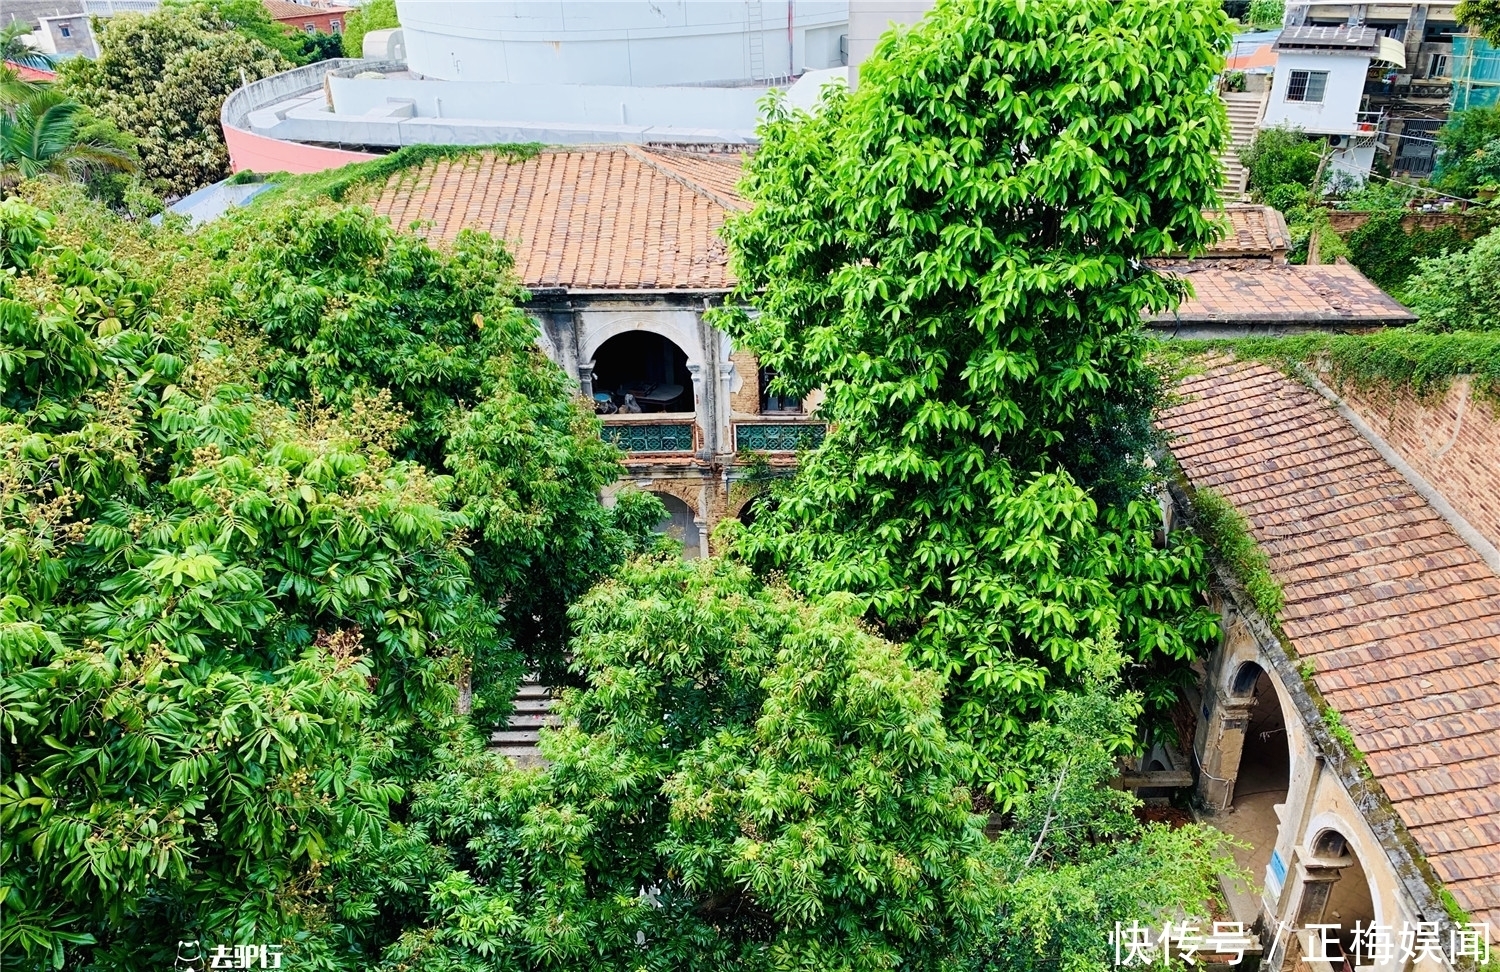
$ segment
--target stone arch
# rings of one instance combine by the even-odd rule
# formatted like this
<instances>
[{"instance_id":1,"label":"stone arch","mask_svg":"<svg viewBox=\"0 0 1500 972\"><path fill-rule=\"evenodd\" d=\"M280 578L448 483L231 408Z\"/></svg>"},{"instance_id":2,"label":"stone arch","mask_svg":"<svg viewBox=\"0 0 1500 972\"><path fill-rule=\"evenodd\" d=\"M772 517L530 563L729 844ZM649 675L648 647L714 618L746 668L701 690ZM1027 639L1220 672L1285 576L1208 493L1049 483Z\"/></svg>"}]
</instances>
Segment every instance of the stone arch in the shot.
<instances>
[{"instance_id":1,"label":"stone arch","mask_svg":"<svg viewBox=\"0 0 1500 972\"><path fill-rule=\"evenodd\" d=\"M632 329L613 335L595 347L587 365L595 400L610 403L626 411L693 413L702 397L700 374L692 369L686 349L669 336L654 330Z\"/></svg>"},{"instance_id":2,"label":"stone arch","mask_svg":"<svg viewBox=\"0 0 1500 972\"><path fill-rule=\"evenodd\" d=\"M1228 691L1231 696L1238 698L1250 697L1264 671L1257 661L1247 660L1240 663L1228 685Z\"/></svg>"},{"instance_id":3,"label":"stone arch","mask_svg":"<svg viewBox=\"0 0 1500 972\"><path fill-rule=\"evenodd\" d=\"M667 317L662 320L652 320L629 315L600 319L591 317L584 325L580 351L580 360L592 364L599 349L612 338L634 332L643 332L656 334L672 342L685 353L689 366L695 367L700 374L704 363L698 335L680 322Z\"/></svg>"},{"instance_id":4,"label":"stone arch","mask_svg":"<svg viewBox=\"0 0 1500 972\"><path fill-rule=\"evenodd\" d=\"M1303 887L1296 914L1298 925L1333 924L1340 926L1339 947L1353 966L1356 924L1366 928L1375 923L1390 924L1376 889L1365 867L1373 849L1362 847L1357 837L1358 831L1333 812L1323 812L1309 823L1305 851L1309 856L1302 861Z\"/></svg>"},{"instance_id":5,"label":"stone arch","mask_svg":"<svg viewBox=\"0 0 1500 972\"><path fill-rule=\"evenodd\" d=\"M670 537L682 545L682 555L684 559L696 559L701 556L702 540L697 516L687 502L669 492L653 489L649 490L667 507L667 516L653 528L658 532Z\"/></svg>"}]
</instances>

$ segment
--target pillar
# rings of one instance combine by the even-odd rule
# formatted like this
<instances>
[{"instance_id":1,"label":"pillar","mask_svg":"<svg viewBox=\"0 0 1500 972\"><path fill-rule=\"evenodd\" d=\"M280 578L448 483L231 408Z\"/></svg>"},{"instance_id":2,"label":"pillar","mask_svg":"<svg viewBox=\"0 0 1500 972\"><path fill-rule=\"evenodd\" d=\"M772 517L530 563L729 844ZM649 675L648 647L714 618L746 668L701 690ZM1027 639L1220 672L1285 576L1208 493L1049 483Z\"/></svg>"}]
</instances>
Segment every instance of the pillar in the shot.
<instances>
[{"instance_id":1,"label":"pillar","mask_svg":"<svg viewBox=\"0 0 1500 972\"><path fill-rule=\"evenodd\" d=\"M1253 696L1235 697L1218 690L1211 697L1206 694L1195 745L1200 770L1198 788L1199 795L1206 805L1217 811L1227 810L1233 799L1234 784L1238 774L1251 710L1254 704Z\"/></svg>"}]
</instances>

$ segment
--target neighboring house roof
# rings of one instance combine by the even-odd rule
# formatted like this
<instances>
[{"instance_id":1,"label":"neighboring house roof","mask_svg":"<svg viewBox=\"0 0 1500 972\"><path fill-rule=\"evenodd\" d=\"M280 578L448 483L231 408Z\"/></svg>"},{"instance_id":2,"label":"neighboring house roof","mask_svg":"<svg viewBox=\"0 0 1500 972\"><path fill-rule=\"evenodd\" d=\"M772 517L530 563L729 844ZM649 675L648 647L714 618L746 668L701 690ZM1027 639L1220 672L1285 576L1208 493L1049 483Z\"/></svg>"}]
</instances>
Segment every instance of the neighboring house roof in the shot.
<instances>
[{"instance_id":1,"label":"neighboring house roof","mask_svg":"<svg viewBox=\"0 0 1500 972\"><path fill-rule=\"evenodd\" d=\"M293 22L300 23L317 16L336 15L352 12L354 8L337 6L316 6L284 0L260 0L272 19L279 22Z\"/></svg>"},{"instance_id":2,"label":"neighboring house roof","mask_svg":"<svg viewBox=\"0 0 1500 972\"><path fill-rule=\"evenodd\" d=\"M7 60L4 65L16 72L20 80L30 82L48 82L55 81L57 76L55 72L31 67Z\"/></svg>"},{"instance_id":3,"label":"neighboring house roof","mask_svg":"<svg viewBox=\"0 0 1500 972\"><path fill-rule=\"evenodd\" d=\"M729 171L720 159L685 160L677 154L611 147L585 150L544 150L528 160L512 161L492 153L435 162L394 175L372 204L400 227L418 220L430 224L430 234L451 240L463 227L486 231L511 243L522 284L532 289L561 287L588 290L727 290L734 285L727 269L727 252L718 234L728 212L720 191L695 179L720 184Z\"/></svg>"},{"instance_id":4,"label":"neighboring house roof","mask_svg":"<svg viewBox=\"0 0 1500 972\"><path fill-rule=\"evenodd\" d=\"M1187 277L1195 293L1175 311L1156 315L1148 320L1160 327L1183 323L1285 326L1289 325L1370 327L1415 322L1416 317L1366 278L1355 266L1344 264L1314 266L1253 264L1237 266L1219 262L1184 262L1163 266L1164 271Z\"/></svg>"},{"instance_id":5,"label":"neighboring house roof","mask_svg":"<svg viewBox=\"0 0 1500 972\"><path fill-rule=\"evenodd\" d=\"M1163 426L1176 437L1171 449L1191 483L1217 491L1245 516L1286 596L1281 626L1299 658L1312 661L1316 687L1349 728L1370 769L1436 874L1475 920L1500 926L1500 577L1324 397L1275 369L1255 364L1218 362L1177 389L1185 400L1163 413Z\"/></svg>"},{"instance_id":6,"label":"neighboring house roof","mask_svg":"<svg viewBox=\"0 0 1500 972\"><path fill-rule=\"evenodd\" d=\"M1328 53L1370 54L1380 49L1380 33L1373 28L1362 26L1340 26L1336 27L1303 25L1285 28L1273 46L1276 51L1316 51Z\"/></svg>"},{"instance_id":7,"label":"neighboring house roof","mask_svg":"<svg viewBox=\"0 0 1500 972\"><path fill-rule=\"evenodd\" d=\"M1282 214L1272 207L1246 204L1230 204L1225 207L1221 214L1210 212L1210 216L1221 216L1226 234L1203 254L1204 258L1245 257L1279 258L1284 256L1291 244L1288 227Z\"/></svg>"}]
</instances>

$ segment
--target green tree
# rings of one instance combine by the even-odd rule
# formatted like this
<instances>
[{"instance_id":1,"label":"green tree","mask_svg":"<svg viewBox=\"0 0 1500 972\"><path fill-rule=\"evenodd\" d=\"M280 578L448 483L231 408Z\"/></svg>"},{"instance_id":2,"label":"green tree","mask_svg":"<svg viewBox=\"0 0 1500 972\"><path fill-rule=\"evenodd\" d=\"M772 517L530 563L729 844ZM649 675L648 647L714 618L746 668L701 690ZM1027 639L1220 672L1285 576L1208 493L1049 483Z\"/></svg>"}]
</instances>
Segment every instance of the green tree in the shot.
<instances>
[{"instance_id":1,"label":"green tree","mask_svg":"<svg viewBox=\"0 0 1500 972\"><path fill-rule=\"evenodd\" d=\"M1249 187L1257 198L1271 203L1288 202L1283 198L1289 190L1281 187L1297 187L1300 196L1318 188L1314 186L1324 148L1323 141L1308 137L1299 129L1286 126L1275 126L1258 130L1251 144L1239 150L1239 156L1248 173Z\"/></svg>"},{"instance_id":2,"label":"green tree","mask_svg":"<svg viewBox=\"0 0 1500 972\"><path fill-rule=\"evenodd\" d=\"M1027 748L1041 755L1031 772L1030 787L1013 812L1011 824L998 836L995 856L1002 879L999 906L969 967L972 972L1050 972L1059 968L1103 972L1116 967L1108 933L1119 924L1197 921L1203 933L1209 931L1204 903L1220 898L1220 877L1250 879L1234 863L1223 833L1206 826L1143 825L1134 813L1140 804L1131 794L1108 787L1119 768L1107 741L1131 734L1140 696L1118 692L1116 672L1123 659L1103 655L1080 692L1062 697L1052 718L1027 727Z\"/></svg>"},{"instance_id":3,"label":"green tree","mask_svg":"<svg viewBox=\"0 0 1500 972\"><path fill-rule=\"evenodd\" d=\"M224 99L242 84L288 69L292 63L273 48L242 33L201 4L182 7L166 7L148 15L124 14L104 20L99 37L100 55L97 59L74 58L60 66L60 83L70 96L135 138L143 176L153 190L165 197L179 197L226 176L228 161L218 116Z\"/></svg>"},{"instance_id":4,"label":"green tree","mask_svg":"<svg viewBox=\"0 0 1500 972\"><path fill-rule=\"evenodd\" d=\"M12 198L0 204L0 728L9 742L0 755L0 948L24 965L156 968L171 964L176 940L286 943L298 968L362 968L427 909L428 875L450 873L449 849L404 829L411 787L438 772L440 753L478 748L480 737L458 711L461 683L472 678L482 720L503 717L523 660L509 644L526 623L502 612L561 610L543 599L588 584L646 542L660 504L627 500L603 511L596 490L618 467L557 368L535 354L533 329L512 307L504 251L476 237L449 255L397 234L367 211L314 203L253 213L195 236L119 220L62 189L41 188L52 214ZM394 353L436 343L439 320L454 314L471 346L466 411L444 406L457 446L453 478L415 461L411 417L371 373L379 346L355 347L338 327L410 312L416 340L378 332ZM301 280L279 279L266 295L331 302L273 335L307 334L306 365L294 369L256 325L260 292L233 292L305 232L317 254ZM572 542L589 547L573 565L544 560ZM323 355L349 353L344 382ZM364 318L339 316L365 297Z\"/></svg>"},{"instance_id":5,"label":"green tree","mask_svg":"<svg viewBox=\"0 0 1500 972\"><path fill-rule=\"evenodd\" d=\"M855 592L888 638L910 642L917 658L949 679L949 731L976 741L968 778L1007 804L1025 788L1025 765L1014 749L1025 722L1046 713L1057 692L1088 668L1106 633L1117 631L1153 708L1173 702L1184 665L1217 629L1196 595L1205 571L1201 544L1179 533L1159 542L1160 516L1144 460L1155 443L1150 414L1162 391L1146 361L1141 311L1172 307L1182 288L1143 264L1149 258L1203 247L1217 232L1202 210L1216 205L1226 122L1213 88L1229 28L1216 1L1174 4L1170 18L1152 0L1073 0L1042 4L1005 0L941 0L921 25L881 41L854 94L829 94L816 116L777 114L766 126L742 188L755 207L727 227L740 298L760 312L726 317L734 339L775 369L793 395L821 386L830 433L738 546L761 569L784 571L803 592Z\"/></svg>"},{"instance_id":6,"label":"green tree","mask_svg":"<svg viewBox=\"0 0 1500 972\"><path fill-rule=\"evenodd\" d=\"M1474 171L1476 164L1493 166L1494 160L1487 153L1487 147L1500 138L1500 106L1476 106L1452 114L1437 134L1439 153L1433 182L1438 188L1466 197L1485 180L1480 173ZM1486 173L1494 173L1491 167Z\"/></svg>"},{"instance_id":7,"label":"green tree","mask_svg":"<svg viewBox=\"0 0 1500 972\"><path fill-rule=\"evenodd\" d=\"M1409 305L1421 318L1419 325L1422 330L1443 331L1500 331L1500 230L1493 230L1474 242L1471 248L1417 260L1416 272L1408 282L1403 294Z\"/></svg>"},{"instance_id":8,"label":"green tree","mask_svg":"<svg viewBox=\"0 0 1500 972\"><path fill-rule=\"evenodd\" d=\"M474 575L485 595L507 602L505 628L512 645L553 681L563 679L567 605L650 536L649 529L661 516L659 504L636 494L611 511L599 504L599 492L620 474L618 450L601 439L592 412L581 407L576 384L540 353L535 322L515 306L520 289L502 244L480 234L463 233L444 254L366 210L296 202L255 207L201 231L194 237L213 267L203 291L204 312L263 336L255 376L266 392L287 403L315 398L345 409L365 397L386 393L407 418L394 437L398 454L453 475L454 498L471 523ZM515 672L476 658L475 713L482 719L507 713Z\"/></svg>"},{"instance_id":9,"label":"green tree","mask_svg":"<svg viewBox=\"0 0 1500 972\"><path fill-rule=\"evenodd\" d=\"M62 967L69 947L85 946L102 967L142 968L171 962L173 942L215 933L237 941L295 939L317 894L318 872L387 826L386 805L402 792L389 771L378 771L380 738L400 739L404 754L422 750L408 726L451 721L458 672L479 647L497 638L492 610L474 593L455 539L464 519L446 506L442 484L413 463L392 460L371 422L322 411L295 412L264 400L237 374L223 345L192 334L163 299L163 282L79 239L79 230L13 199L0 206L6 244L0 284L0 661L3 665L5 749L0 754L0 896L6 915L0 941L6 955ZM125 236L132 231L95 208L83 210L102 235Z\"/></svg>"},{"instance_id":10,"label":"green tree","mask_svg":"<svg viewBox=\"0 0 1500 972\"><path fill-rule=\"evenodd\" d=\"M864 631L855 601L839 596L813 606L760 583L745 568L717 561L666 560L637 562L583 598L576 608L574 653L588 686L564 699L565 728L543 739L550 766L538 771L500 773L478 753L455 760L453 771L420 787L412 822L462 853L463 867L434 881L428 925L408 933L384 955L387 969L811 970L944 969L965 953L992 910L998 889L982 824L962 783L968 746L943 728L940 678L911 667L900 648Z\"/></svg>"},{"instance_id":11,"label":"green tree","mask_svg":"<svg viewBox=\"0 0 1500 972\"><path fill-rule=\"evenodd\" d=\"M343 49L348 57L362 57L364 35L372 31L400 27L395 0L370 0L351 13L346 19L343 37Z\"/></svg>"},{"instance_id":12,"label":"green tree","mask_svg":"<svg viewBox=\"0 0 1500 972\"><path fill-rule=\"evenodd\" d=\"M119 146L85 134L80 126L84 119L81 107L57 91L48 88L36 92L0 111L0 183L50 176L82 180L102 170L128 172L136 169L131 153Z\"/></svg>"},{"instance_id":13,"label":"green tree","mask_svg":"<svg viewBox=\"0 0 1500 972\"><path fill-rule=\"evenodd\" d=\"M1459 22L1477 33L1491 44L1500 47L1500 0L1462 0L1455 10L1455 15Z\"/></svg>"},{"instance_id":14,"label":"green tree","mask_svg":"<svg viewBox=\"0 0 1500 972\"><path fill-rule=\"evenodd\" d=\"M280 53L290 64L301 65L341 55L342 47L338 36L319 33L311 34L291 28L272 19L263 3L258 0L172 0L168 5L206 15L210 20Z\"/></svg>"}]
</instances>

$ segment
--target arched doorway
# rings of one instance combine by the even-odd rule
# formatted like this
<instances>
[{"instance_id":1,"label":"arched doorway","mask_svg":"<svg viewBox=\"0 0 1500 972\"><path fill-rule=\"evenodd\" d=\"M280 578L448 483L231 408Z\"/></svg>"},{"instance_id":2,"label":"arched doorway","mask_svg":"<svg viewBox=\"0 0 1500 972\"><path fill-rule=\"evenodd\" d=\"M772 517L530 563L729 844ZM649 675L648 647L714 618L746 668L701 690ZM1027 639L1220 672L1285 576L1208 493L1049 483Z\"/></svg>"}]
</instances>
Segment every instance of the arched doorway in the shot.
<instances>
[{"instance_id":1,"label":"arched doorway","mask_svg":"<svg viewBox=\"0 0 1500 972\"><path fill-rule=\"evenodd\" d=\"M761 492L745 501L738 510L736 517L746 527L753 525L758 516L774 508L776 502L769 492Z\"/></svg>"},{"instance_id":2,"label":"arched doorway","mask_svg":"<svg viewBox=\"0 0 1500 972\"><path fill-rule=\"evenodd\" d=\"M603 343L595 353L593 363L593 386L596 402L603 411L692 413L695 407L692 378L685 352L665 336L645 331L630 331L613 337Z\"/></svg>"},{"instance_id":3,"label":"arched doorway","mask_svg":"<svg viewBox=\"0 0 1500 972\"><path fill-rule=\"evenodd\" d=\"M668 515L653 528L657 532L669 537L681 545L681 554L684 559L694 559L701 556L701 544L700 533L691 508L680 498L666 493L652 491L654 495L666 506Z\"/></svg>"},{"instance_id":4,"label":"arched doorway","mask_svg":"<svg viewBox=\"0 0 1500 972\"><path fill-rule=\"evenodd\" d=\"M1325 924L1339 925L1339 946L1326 948L1330 957L1336 953L1348 959L1348 968L1369 964L1369 955L1356 955L1356 928L1368 930L1375 922L1376 916L1371 886L1359 856L1343 834L1335 829L1324 829L1311 843L1312 859L1304 862L1307 878L1298 919L1298 925Z\"/></svg>"},{"instance_id":5,"label":"arched doorway","mask_svg":"<svg viewBox=\"0 0 1500 972\"><path fill-rule=\"evenodd\" d=\"M1254 662L1246 661L1237 668L1228 688L1228 703L1244 709L1244 735L1237 765L1223 765L1231 787L1231 801L1218 822L1219 827L1250 846L1234 849L1234 859L1250 873L1258 886L1269 872L1277 883L1285 883L1286 862L1274 858L1281 819L1275 807L1286 802L1290 783L1291 758L1286 719L1270 675Z\"/></svg>"}]
</instances>

